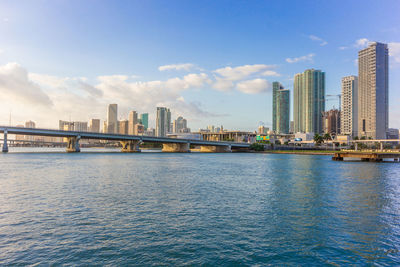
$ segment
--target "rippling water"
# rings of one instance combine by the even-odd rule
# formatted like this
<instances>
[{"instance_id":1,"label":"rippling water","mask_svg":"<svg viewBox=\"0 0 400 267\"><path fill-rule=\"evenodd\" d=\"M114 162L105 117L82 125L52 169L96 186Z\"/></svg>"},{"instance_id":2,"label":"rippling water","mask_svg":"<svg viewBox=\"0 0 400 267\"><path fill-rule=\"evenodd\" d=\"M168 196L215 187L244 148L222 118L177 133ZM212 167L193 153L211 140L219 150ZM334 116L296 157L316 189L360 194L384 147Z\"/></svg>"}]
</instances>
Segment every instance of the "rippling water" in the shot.
<instances>
[{"instance_id":1,"label":"rippling water","mask_svg":"<svg viewBox=\"0 0 400 267\"><path fill-rule=\"evenodd\" d=\"M26 265L30 264L57 265L205 265L318 265L323 264L400 265L400 163L336 162L325 156L254 154L210 154L194 153L186 154L152 153L129 154L115 153L81 153L75 154L53 153L0 153L0 265Z\"/></svg>"}]
</instances>

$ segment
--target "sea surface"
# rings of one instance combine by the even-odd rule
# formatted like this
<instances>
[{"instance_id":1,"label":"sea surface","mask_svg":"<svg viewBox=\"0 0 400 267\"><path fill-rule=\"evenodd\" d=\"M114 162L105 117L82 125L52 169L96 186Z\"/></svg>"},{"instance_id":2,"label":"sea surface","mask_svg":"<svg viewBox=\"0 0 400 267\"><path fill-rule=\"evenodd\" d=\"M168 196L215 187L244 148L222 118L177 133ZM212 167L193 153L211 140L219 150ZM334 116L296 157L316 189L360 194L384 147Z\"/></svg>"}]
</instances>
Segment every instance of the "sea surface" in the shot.
<instances>
[{"instance_id":1,"label":"sea surface","mask_svg":"<svg viewBox=\"0 0 400 267\"><path fill-rule=\"evenodd\" d=\"M203 153L137 153L133 154L111 153L118 150L86 150L82 153L56 153L64 149L35 149L36 153L26 153L33 149L11 149L9 154L0 154L0 266L50 265L87 266L99 265L118 266L186 265L231 266L265 266L370 265L391 266L400 265L400 163L346 162L332 161L329 156L242 153L207 154Z\"/></svg>"}]
</instances>

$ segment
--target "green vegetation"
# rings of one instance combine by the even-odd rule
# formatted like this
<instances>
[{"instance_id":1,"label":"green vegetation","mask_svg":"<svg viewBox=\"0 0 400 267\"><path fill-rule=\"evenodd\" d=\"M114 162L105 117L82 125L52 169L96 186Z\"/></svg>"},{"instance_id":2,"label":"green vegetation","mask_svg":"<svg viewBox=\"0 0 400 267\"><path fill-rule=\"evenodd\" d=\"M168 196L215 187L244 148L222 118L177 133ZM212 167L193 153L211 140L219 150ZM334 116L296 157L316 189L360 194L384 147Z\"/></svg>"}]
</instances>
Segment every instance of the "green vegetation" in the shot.
<instances>
[{"instance_id":1,"label":"green vegetation","mask_svg":"<svg viewBox=\"0 0 400 267\"><path fill-rule=\"evenodd\" d=\"M251 149L249 150L260 151L264 151L264 144L260 143L254 143L252 144L251 144L249 148Z\"/></svg>"},{"instance_id":2,"label":"green vegetation","mask_svg":"<svg viewBox=\"0 0 400 267\"><path fill-rule=\"evenodd\" d=\"M318 145L319 145L324 142L324 138L320 135L319 134L315 134L314 137L314 142Z\"/></svg>"}]
</instances>

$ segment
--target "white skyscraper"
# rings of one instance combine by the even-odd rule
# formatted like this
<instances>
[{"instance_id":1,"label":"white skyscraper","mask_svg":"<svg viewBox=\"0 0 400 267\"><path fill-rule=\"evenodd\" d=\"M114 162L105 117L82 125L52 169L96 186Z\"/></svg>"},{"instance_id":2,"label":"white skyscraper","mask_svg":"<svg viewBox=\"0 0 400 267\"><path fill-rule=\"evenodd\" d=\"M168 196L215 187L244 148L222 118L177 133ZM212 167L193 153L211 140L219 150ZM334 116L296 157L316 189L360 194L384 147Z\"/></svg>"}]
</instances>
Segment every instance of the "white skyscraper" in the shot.
<instances>
[{"instance_id":1,"label":"white skyscraper","mask_svg":"<svg viewBox=\"0 0 400 267\"><path fill-rule=\"evenodd\" d=\"M359 51L358 56L359 75L358 90L358 135L363 136L370 137L374 139L386 139L386 135L388 128L388 60L388 48L387 44L375 42L369 44L369 47Z\"/></svg>"},{"instance_id":2,"label":"white skyscraper","mask_svg":"<svg viewBox=\"0 0 400 267\"><path fill-rule=\"evenodd\" d=\"M128 121L129 121L128 126L128 134L130 135L134 135L135 133L135 125L138 124L138 113L135 111L130 111Z\"/></svg>"},{"instance_id":3,"label":"white skyscraper","mask_svg":"<svg viewBox=\"0 0 400 267\"><path fill-rule=\"evenodd\" d=\"M116 104L109 104L108 108L107 117L107 133L118 133L118 121L117 117L118 113L118 105Z\"/></svg>"},{"instance_id":4,"label":"white skyscraper","mask_svg":"<svg viewBox=\"0 0 400 267\"><path fill-rule=\"evenodd\" d=\"M342 87L341 110L341 115L340 124L341 134L354 136L358 136L358 76L347 76L342 78Z\"/></svg>"}]
</instances>

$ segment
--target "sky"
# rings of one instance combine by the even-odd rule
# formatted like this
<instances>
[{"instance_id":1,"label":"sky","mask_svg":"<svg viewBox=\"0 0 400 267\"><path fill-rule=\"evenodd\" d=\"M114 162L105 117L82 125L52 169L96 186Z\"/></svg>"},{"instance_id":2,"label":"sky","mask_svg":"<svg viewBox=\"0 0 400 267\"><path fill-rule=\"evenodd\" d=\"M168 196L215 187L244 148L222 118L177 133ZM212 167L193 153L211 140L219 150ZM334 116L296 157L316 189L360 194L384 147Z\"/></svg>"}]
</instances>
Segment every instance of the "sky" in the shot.
<instances>
[{"instance_id":1,"label":"sky","mask_svg":"<svg viewBox=\"0 0 400 267\"><path fill-rule=\"evenodd\" d=\"M278 81L293 92L293 75L310 68L319 69L326 73L326 94L336 95L341 93L341 78L348 75L357 75L357 52L373 40L389 44L389 97L389 127L400 128L400 40L400 0L365 1L226 1L162 0L158 1L46 0L27 1L0 0L0 125L6 125L16 125L32 119L41 128L58 128L58 120L87 121L92 118L106 119L107 104L115 103L119 104L118 119L126 119L130 109L149 114L149 127L154 127L156 106L165 106L171 109L173 119L180 115L188 119L188 126L194 130L212 125L223 125L225 129L253 131L260 125L272 126L272 81ZM330 97L326 108L338 107L339 103L337 97Z\"/></svg>"}]
</instances>

